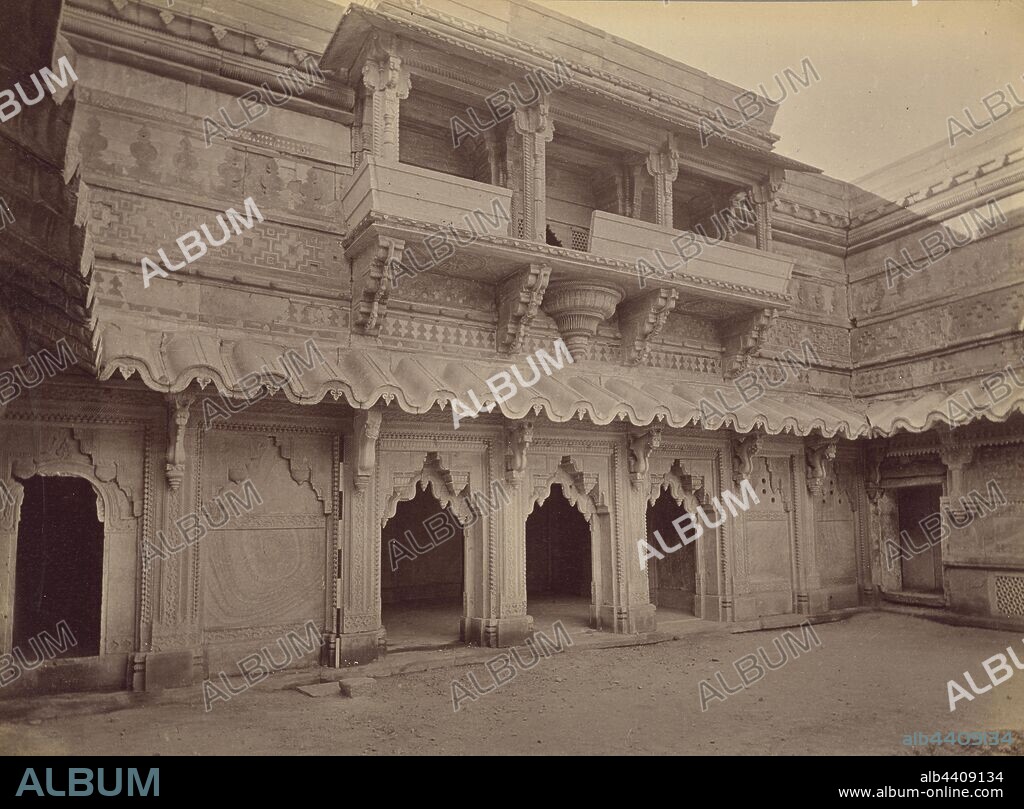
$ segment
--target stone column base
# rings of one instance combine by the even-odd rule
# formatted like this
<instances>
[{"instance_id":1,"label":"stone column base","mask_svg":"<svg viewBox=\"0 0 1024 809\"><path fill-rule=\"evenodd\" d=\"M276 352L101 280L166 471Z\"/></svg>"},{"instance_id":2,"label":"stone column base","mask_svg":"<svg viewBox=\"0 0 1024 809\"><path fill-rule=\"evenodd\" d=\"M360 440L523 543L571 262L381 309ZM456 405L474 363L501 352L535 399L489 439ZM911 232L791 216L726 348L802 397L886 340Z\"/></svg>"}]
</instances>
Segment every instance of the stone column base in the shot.
<instances>
[{"instance_id":1,"label":"stone column base","mask_svg":"<svg viewBox=\"0 0 1024 809\"><path fill-rule=\"evenodd\" d=\"M196 657L201 657L197 650L176 650L174 651L139 653L134 655L132 666L132 690L154 691L169 688L189 686L202 679L202 671L196 672L194 664Z\"/></svg>"},{"instance_id":2,"label":"stone column base","mask_svg":"<svg viewBox=\"0 0 1024 809\"><path fill-rule=\"evenodd\" d=\"M522 645L533 630L533 619L529 615L500 618L464 618L462 624L462 637L465 642L475 642L481 646L492 648Z\"/></svg>"},{"instance_id":3,"label":"stone column base","mask_svg":"<svg viewBox=\"0 0 1024 809\"><path fill-rule=\"evenodd\" d=\"M335 652L332 666L336 668L369 662L378 658L381 653L381 646L382 630L369 632L347 633L339 634L335 640Z\"/></svg>"},{"instance_id":4,"label":"stone column base","mask_svg":"<svg viewBox=\"0 0 1024 809\"><path fill-rule=\"evenodd\" d=\"M636 634L656 631L655 604L634 604L629 607L622 606L602 605L598 607L591 607L592 625L600 629L618 634Z\"/></svg>"}]
</instances>

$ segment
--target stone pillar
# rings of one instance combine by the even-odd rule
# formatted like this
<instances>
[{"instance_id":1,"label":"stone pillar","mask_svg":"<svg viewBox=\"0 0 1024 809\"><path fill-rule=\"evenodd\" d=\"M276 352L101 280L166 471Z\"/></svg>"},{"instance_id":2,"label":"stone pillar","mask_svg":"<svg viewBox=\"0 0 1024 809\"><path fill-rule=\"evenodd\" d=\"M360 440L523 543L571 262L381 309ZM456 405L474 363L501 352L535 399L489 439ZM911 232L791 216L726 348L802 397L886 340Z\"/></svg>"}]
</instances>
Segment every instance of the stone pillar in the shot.
<instances>
[{"instance_id":1,"label":"stone pillar","mask_svg":"<svg viewBox=\"0 0 1024 809\"><path fill-rule=\"evenodd\" d=\"M552 141L554 130L547 101L542 101L529 107L516 109L513 119L513 124L508 131L507 157L509 165L510 188L513 192L512 206L513 236L542 243L546 242L546 143Z\"/></svg>"},{"instance_id":2,"label":"stone pillar","mask_svg":"<svg viewBox=\"0 0 1024 809\"><path fill-rule=\"evenodd\" d=\"M362 134L363 152L383 162L395 163L399 162L399 109L401 100L407 98L411 87L409 71L402 63L402 58L391 51L376 53L363 64L362 75L365 92L363 101Z\"/></svg>"},{"instance_id":3,"label":"stone pillar","mask_svg":"<svg viewBox=\"0 0 1024 809\"><path fill-rule=\"evenodd\" d=\"M498 520L491 574L497 583L491 610L492 617L487 634L487 646L509 646L522 643L532 630L531 620L527 614L526 573L526 517L531 509L531 491L528 483L527 452L533 438L533 420L506 424L504 430L505 452L505 479L511 502L491 518Z\"/></svg>"},{"instance_id":4,"label":"stone pillar","mask_svg":"<svg viewBox=\"0 0 1024 809\"><path fill-rule=\"evenodd\" d=\"M673 139L670 138L668 146L660 152L651 151L646 162L646 169L654 180L655 224L673 228L673 184L678 174L678 153L675 149Z\"/></svg>"},{"instance_id":5,"label":"stone pillar","mask_svg":"<svg viewBox=\"0 0 1024 809\"><path fill-rule=\"evenodd\" d=\"M380 583L380 559L381 525L377 502L377 446L381 431L382 413L378 410L360 410L353 416L353 435L351 441L346 441L344 455L345 491L349 494L345 514L346 527L339 556L336 601L338 605L336 645L334 659L335 666L371 660L377 658L382 637Z\"/></svg>"},{"instance_id":6,"label":"stone pillar","mask_svg":"<svg viewBox=\"0 0 1024 809\"><path fill-rule=\"evenodd\" d=\"M622 576L626 592L620 595L620 602L626 605L625 622L615 626L615 632L644 633L656 631L656 607L650 602L649 561L641 557L638 544L642 540L653 543L646 522L647 500L651 488L649 461L652 451L660 445L662 427L653 425L648 428L641 428L627 432L627 462L629 483L625 488L625 496L622 500L625 514L615 521L615 528L621 527L622 535L615 537L615 543L619 546L624 568ZM621 485L620 478L622 470L616 470L617 485ZM666 536L669 543L674 540Z\"/></svg>"}]
</instances>

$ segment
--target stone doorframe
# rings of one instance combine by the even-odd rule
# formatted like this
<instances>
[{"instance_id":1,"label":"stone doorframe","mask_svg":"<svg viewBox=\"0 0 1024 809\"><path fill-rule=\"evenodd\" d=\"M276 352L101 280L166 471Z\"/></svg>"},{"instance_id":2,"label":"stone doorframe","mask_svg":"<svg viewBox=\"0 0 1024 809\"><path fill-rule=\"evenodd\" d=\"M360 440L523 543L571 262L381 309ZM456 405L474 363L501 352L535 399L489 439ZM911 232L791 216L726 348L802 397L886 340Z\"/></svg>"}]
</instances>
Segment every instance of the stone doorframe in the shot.
<instances>
[{"instance_id":1,"label":"stone doorframe","mask_svg":"<svg viewBox=\"0 0 1024 809\"><path fill-rule=\"evenodd\" d=\"M14 582L17 553L17 539L25 487L18 481L36 477L76 477L88 481L97 498L97 516L103 527L103 556L99 656L110 654L130 655L137 645L137 616L135 600L125 601L125 591L114 586L120 574L135 580L139 564L138 554L141 504L131 501L105 466L101 469L87 458L47 458L16 456L12 459L10 473L0 479L10 495L9 501L0 505L0 640L0 655L11 652L15 601Z\"/></svg>"},{"instance_id":2,"label":"stone doorframe","mask_svg":"<svg viewBox=\"0 0 1024 809\"><path fill-rule=\"evenodd\" d=\"M660 475L650 474L650 491L646 500L644 512L644 539L654 547L658 547L653 537L651 528L646 521L646 509L654 506L663 492L667 492L671 498L680 509L680 516L685 510L699 520L696 514L696 507L710 508L711 500L704 477L687 472L686 461L679 457L674 457L668 470ZM695 549L694 616L702 619L705 606L704 599L707 588L705 571L708 566L702 563L707 553L715 555L715 548L709 543L701 544L699 540ZM670 547L679 542L678 536L662 537ZM650 573L648 572L648 587L650 582Z\"/></svg>"},{"instance_id":3,"label":"stone doorframe","mask_svg":"<svg viewBox=\"0 0 1024 809\"><path fill-rule=\"evenodd\" d=\"M902 593L902 568L897 558L889 565L886 560L887 539L899 544L900 538L896 490L924 486L941 486L940 510L949 492L949 474L924 470L917 473L899 477L883 472L882 467L886 459L894 457L934 459L938 452L934 447L921 446L910 450L902 449L897 456L890 454L882 444L866 447L867 494L870 505L872 580L880 598L890 594L898 595ZM949 553L943 538L940 547L944 559Z\"/></svg>"}]
</instances>

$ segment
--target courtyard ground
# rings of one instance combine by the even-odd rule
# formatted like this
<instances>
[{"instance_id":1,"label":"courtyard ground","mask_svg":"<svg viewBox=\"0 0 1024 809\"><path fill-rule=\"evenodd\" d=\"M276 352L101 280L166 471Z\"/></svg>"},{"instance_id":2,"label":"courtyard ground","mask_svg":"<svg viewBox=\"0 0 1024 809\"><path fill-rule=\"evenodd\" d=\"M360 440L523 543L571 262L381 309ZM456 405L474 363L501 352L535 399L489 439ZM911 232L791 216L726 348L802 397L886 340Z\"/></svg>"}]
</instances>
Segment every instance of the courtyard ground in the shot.
<instances>
[{"instance_id":1,"label":"courtyard ground","mask_svg":"<svg viewBox=\"0 0 1024 809\"><path fill-rule=\"evenodd\" d=\"M465 685L470 671L485 688L492 682L482 663L496 650L476 650L478 663L378 678L369 695L310 697L293 689L260 685L204 712L201 688L175 689L158 694L72 695L0 702L0 754L53 754L346 754L898 754L961 752L962 748L942 746L936 751L904 746L903 737L914 732L1013 730L1016 742L997 751L1020 756L1024 750L1024 671L950 712L946 682L970 672L980 689L988 682L980 662L1011 647L1024 660L1024 640L1019 633L945 625L910 615L870 612L813 627L821 642L741 692L700 710L698 684L721 671L731 689L739 684L733 661L764 646L773 661L780 655L771 645L783 629L736 633L723 624L692 621L667 642L616 648L585 648L583 641L545 659L504 685L453 712L451 683L456 677Z\"/></svg>"}]
</instances>

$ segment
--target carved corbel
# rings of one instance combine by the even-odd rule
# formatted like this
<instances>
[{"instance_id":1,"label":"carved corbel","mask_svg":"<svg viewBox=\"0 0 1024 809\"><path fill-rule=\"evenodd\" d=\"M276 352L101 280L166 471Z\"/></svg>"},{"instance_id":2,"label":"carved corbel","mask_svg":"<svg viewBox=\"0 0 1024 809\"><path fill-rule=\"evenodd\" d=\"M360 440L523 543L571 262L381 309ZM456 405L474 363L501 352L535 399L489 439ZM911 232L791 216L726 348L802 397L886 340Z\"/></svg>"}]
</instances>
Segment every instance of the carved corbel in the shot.
<instances>
[{"instance_id":1,"label":"carved corbel","mask_svg":"<svg viewBox=\"0 0 1024 809\"><path fill-rule=\"evenodd\" d=\"M866 454L866 479L865 489L869 500L873 505L877 505L880 498L884 491L881 481L881 467L887 454L884 446L868 446Z\"/></svg>"},{"instance_id":2,"label":"carved corbel","mask_svg":"<svg viewBox=\"0 0 1024 809\"><path fill-rule=\"evenodd\" d=\"M515 487L525 474L527 464L527 451L533 440L534 430L534 420L526 420L509 426L506 431L506 481Z\"/></svg>"},{"instance_id":3,"label":"carved corbel","mask_svg":"<svg viewBox=\"0 0 1024 809\"><path fill-rule=\"evenodd\" d=\"M625 363L633 365L645 363L650 354L651 342L662 330L670 313L674 308L678 299L678 290L658 289L620 305L619 310L619 323Z\"/></svg>"},{"instance_id":4,"label":"carved corbel","mask_svg":"<svg viewBox=\"0 0 1024 809\"><path fill-rule=\"evenodd\" d=\"M378 337L387 311L390 295L395 285L396 276L399 272L405 249L405 241L383 236L379 236L377 245L364 276L356 316L356 326L363 333L373 337Z\"/></svg>"},{"instance_id":5,"label":"carved corbel","mask_svg":"<svg viewBox=\"0 0 1024 809\"><path fill-rule=\"evenodd\" d=\"M836 439L807 443L805 450L807 473L807 487L810 494L816 495L821 493L824 481L827 475L826 462L834 460L837 452L837 444Z\"/></svg>"},{"instance_id":6,"label":"carved corbel","mask_svg":"<svg viewBox=\"0 0 1024 809\"><path fill-rule=\"evenodd\" d=\"M182 394L176 394L168 397L169 411L168 425L169 429L169 437L166 462L166 480L171 491L178 491L185 475L185 441L186 429L190 414L190 407L195 397Z\"/></svg>"},{"instance_id":7,"label":"carved corbel","mask_svg":"<svg viewBox=\"0 0 1024 809\"><path fill-rule=\"evenodd\" d=\"M382 414L380 410L373 409L356 411L353 421L354 437L356 444L356 452L355 467L353 477L356 490L361 491L365 490L374 472L376 461L376 449L381 430Z\"/></svg>"},{"instance_id":8,"label":"carved corbel","mask_svg":"<svg viewBox=\"0 0 1024 809\"><path fill-rule=\"evenodd\" d=\"M739 484L753 473L754 460L760 449L760 435L749 435L745 438L737 438L732 440L733 470L733 478L735 483Z\"/></svg>"},{"instance_id":9,"label":"carved corbel","mask_svg":"<svg viewBox=\"0 0 1024 809\"><path fill-rule=\"evenodd\" d=\"M649 429L642 431L633 431L628 435L629 455L628 460L631 483L635 489L641 489L646 482L649 471L649 461L652 451L660 446L662 427L652 425Z\"/></svg>"},{"instance_id":10,"label":"carved corbel","mask_svg":"<svg viewBox=\"0 0 1024 809\"><path fill-rule=\"evenodd\" d=\"M507 279L500 285L498 293L498 322L496 338L498 352L507 355L519 353L522 349L527 329L535 317L543 299L549 280L551 269L548 264L533 264Z\"/></svg>"},{"instance_id":11,"label":"carved corbel","mask_svg":"<svg viewBox=\"0 0 1024 809\"><path fill-rule=\"evenodd\" d=\"M772 308L765 308L758 311L741 321L738 328L728 328L721 334L724 348L723 363L723 370L726 378L734 378L749 369L751 357L764 345L769 329L777 316L779 310Z\"/></svg>"}]
</instances>

